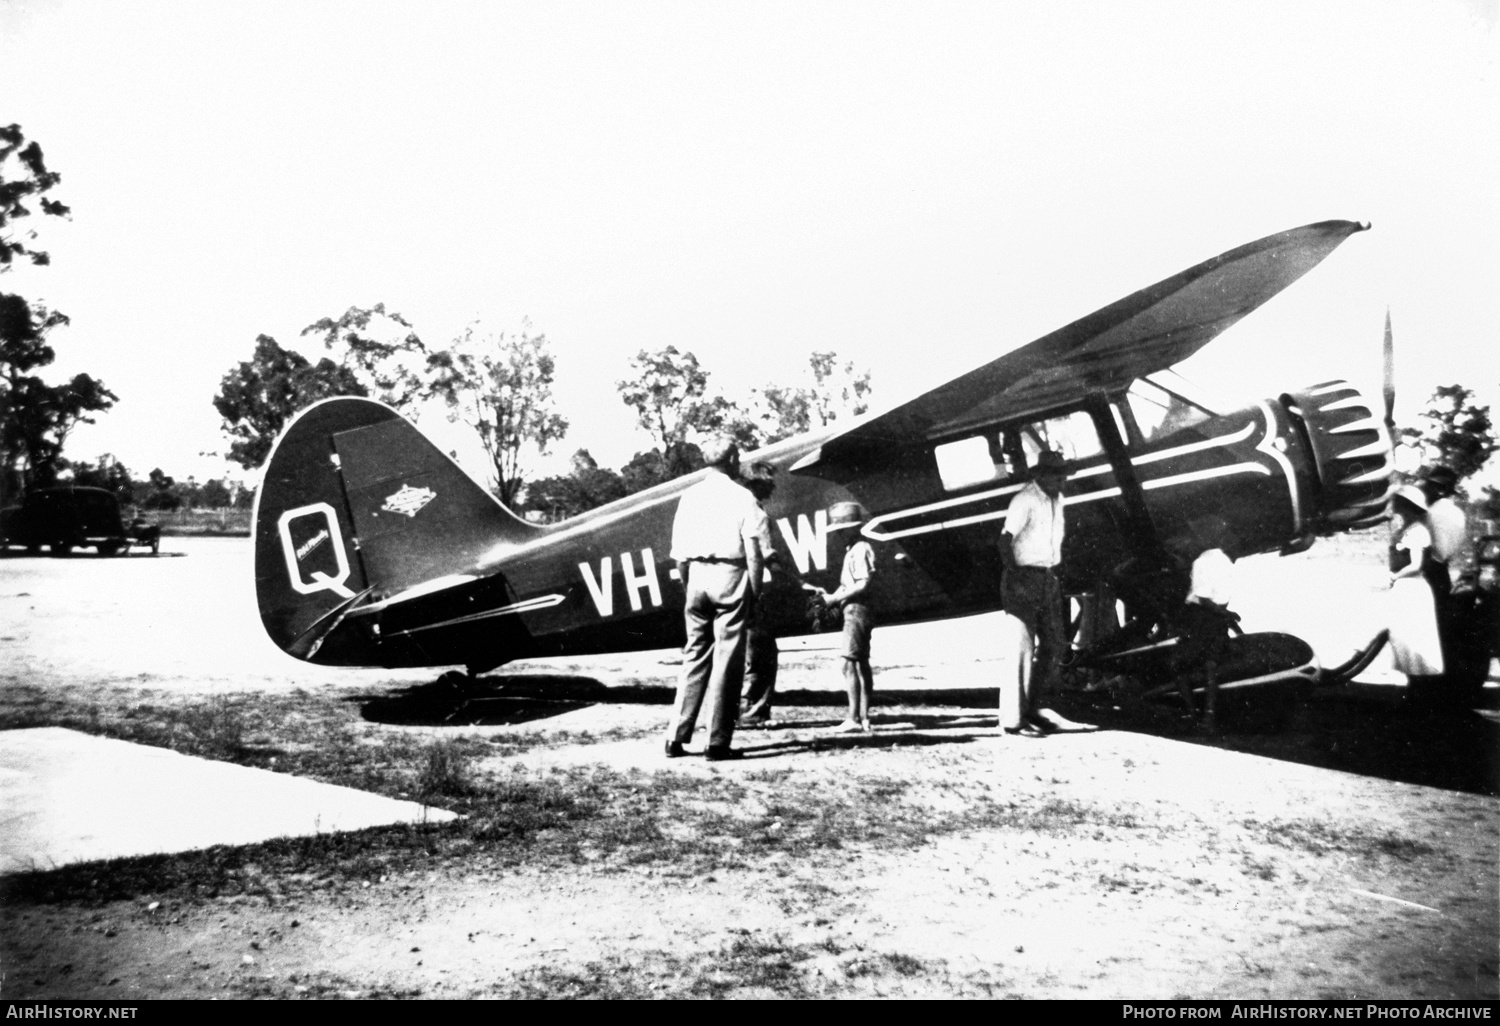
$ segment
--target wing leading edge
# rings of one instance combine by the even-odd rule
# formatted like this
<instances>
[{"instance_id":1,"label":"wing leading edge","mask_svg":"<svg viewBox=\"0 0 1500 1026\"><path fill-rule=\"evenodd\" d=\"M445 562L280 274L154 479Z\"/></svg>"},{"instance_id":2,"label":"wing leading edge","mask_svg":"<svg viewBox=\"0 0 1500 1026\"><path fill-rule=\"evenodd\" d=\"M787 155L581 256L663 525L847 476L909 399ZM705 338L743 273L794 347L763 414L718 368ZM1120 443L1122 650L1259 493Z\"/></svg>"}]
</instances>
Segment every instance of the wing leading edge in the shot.
<instances>
[{"instance_id":1,"label":"wing leading edge","mask_svg":"<svg viewBox=\"0 0 1500 1026\"><path fill-rule=\"evenodd\" d=\"M1313 268L1349 236L1370 226L1351 221L1325 221L1278 233L1233 249L1126 297L888 411L866 418L830 438L791 469L814 473L863 460L877 448L958 434L970 427L1020 417L1065 405L1092 393L1123 388L1134 378L1166 369L1188 357Z\"/></svg>"}]
</instances>

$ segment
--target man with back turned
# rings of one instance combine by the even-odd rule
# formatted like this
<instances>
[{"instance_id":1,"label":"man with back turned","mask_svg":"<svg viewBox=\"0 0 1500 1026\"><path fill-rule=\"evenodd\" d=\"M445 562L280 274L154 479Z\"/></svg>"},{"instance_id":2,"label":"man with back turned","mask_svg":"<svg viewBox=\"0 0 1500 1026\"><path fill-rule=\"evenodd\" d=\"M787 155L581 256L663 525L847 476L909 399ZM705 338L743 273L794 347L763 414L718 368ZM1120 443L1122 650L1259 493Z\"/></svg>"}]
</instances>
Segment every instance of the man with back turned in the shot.
<instances>
[{"instance_id":1,"label":"man with back turned","mask_svg":"<svg viewBox=\"0 0 1500 1026\"><path fill-rule=\"evenodd\" d=\"M684 492L679 502L673 526L671 557L677 564L685 592L684 611L687 636L680 680L665 749L668 759L685 755L684 745L691 740L703 701L709 701L709 743L704 754L711 761L739 758L743 753L731 748L744 673L747 617L750 604L762 589L762 556L756 530L759 510L751 493L737 483L739 456L737 445L728 437L718 437L703 446L703 455L709 469L704 479Z\"/></svg>"}]
</instances>

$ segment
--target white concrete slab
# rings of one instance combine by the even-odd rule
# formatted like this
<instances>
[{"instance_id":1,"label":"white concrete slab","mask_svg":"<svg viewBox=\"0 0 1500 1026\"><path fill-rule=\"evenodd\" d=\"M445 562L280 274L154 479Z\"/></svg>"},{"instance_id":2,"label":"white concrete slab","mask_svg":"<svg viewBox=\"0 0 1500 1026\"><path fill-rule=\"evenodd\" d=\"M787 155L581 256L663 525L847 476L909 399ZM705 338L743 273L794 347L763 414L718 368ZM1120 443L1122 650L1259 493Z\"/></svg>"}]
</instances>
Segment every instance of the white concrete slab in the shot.
<instances>
[{"instance_id":1,"label":"white concrete slab","mask_svg":"<svg viewBox=\"0 0 1500 1026\"><path fill-rule=\"evenodd\" d=\"M353 789L57 728L0 731L0 874L50 869L82 861L194 850L222 844L243 845L279 837L316 835L405 822L439 822L455 818L453 813Z\"/></svg>"}]
</instances>

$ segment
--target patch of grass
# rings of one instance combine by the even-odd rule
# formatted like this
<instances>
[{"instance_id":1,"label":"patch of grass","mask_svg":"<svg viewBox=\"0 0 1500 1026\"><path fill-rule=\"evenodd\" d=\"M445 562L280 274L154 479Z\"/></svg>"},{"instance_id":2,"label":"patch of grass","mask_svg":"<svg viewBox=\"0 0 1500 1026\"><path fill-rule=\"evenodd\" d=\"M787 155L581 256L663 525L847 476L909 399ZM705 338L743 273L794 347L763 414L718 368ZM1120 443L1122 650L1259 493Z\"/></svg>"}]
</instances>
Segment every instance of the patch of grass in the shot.
<instances>
[{"instance_id":1,"label":"patch of grass","mask_svg":"<svg viewBox=\"0 0 1500 1026\"><path fill-rule=\"evenodd\" d=\"M205 702L178 710L169 710L166 718L169 723L186 734L185 738L170 747L207 758L229 761L241 755L244 751L247 725L238 703L225 696L212 696Z\"/></svg>"},{"instance_id":2,"label":"patch of grass","mask_svg":"<svg viewBox=\"0 0 1500 1026\"><path fill-rule=\"evenodd\" d=\"M1389 831L1362 828L1344 829L1320 821L1306 820L1281 820L1263 821L1248 819L1241 822L1244 827L1270 844L1319 856L1331 853L1347 854L1365 858L1381 855L1405 862L1440 854L1436 848L1424 842Z\"/></svg>"},{"instance_id":3,"label":"patch of grass","mask_svg":"<svg viewBox=\"0 0 1500 1026\"><path fill-rule=\"evenodd\" d=\"M419 801L427 802L438 797L460 797L471 793L474 787L470 756L463 746L450 739L445 739L433 743L425 749L418 771L415 792Z\"/></svg>"},{"instance_id":4,"label":"patch of grass","mask_svg":"<svg viewBox=\"0 0 1500 1026\"><path fill-rule=\"evenodd\" d=\"M358 887L387 875L483 872L522 864L559 867L588 861L606 872L659 865L678 875L701 875L785 855L797 861L844 860L849 849L912 850L948 833L998 829L1060 834L1140 829L1143 825L1129 812L998 789L964 779L924 786L882 774L856 773L830 781L781 768L732 776L663 771L625 773L589 766L486 775L480 761L565 739L550 735L449 736L435 742L426 735L360 721L357 698L302 692L275 696L218 696L188 701L123 689L98 706L14 684L0 702L0 722L39 721L230 760L400 798L414 798L460 813L461 820L440 826L413 825L269 842L247 847L113 861L10 877L0 883L0 899L30 902L102 901L148 894L191 900L235 895L276 900L276 889L243 872L252 863L287 893L309 888ZM628 730L600 734L601 742L632 735Z\"/></svg>"},{"instance_id":5,"label":"patch of grass","mask_svg":"<svg viewBox=\"0 0 1500 1026\"><path fill-rule=\"evenodd\" d=\"M1001 802L984 795L980 799L976 813L980 825L991 828L1031 831L1052 835L1071 833L1089 826L1102 831L1140 830L1147 826L1136 815L1065 799L1049 798L1036 803L1024 803L1013 800Z\"/></svg>"}]
</instances>

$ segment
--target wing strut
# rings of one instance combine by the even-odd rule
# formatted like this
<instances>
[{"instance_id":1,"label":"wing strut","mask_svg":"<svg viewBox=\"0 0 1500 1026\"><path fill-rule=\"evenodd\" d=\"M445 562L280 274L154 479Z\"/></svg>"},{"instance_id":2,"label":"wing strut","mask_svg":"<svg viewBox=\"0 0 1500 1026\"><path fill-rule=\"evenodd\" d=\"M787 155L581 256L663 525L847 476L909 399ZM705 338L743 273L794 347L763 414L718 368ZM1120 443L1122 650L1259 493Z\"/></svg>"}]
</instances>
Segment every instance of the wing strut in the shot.
<instances>
[{"instance_id":1,"label":"wing strut","mask_svg":"<svg viewBox=\"0 0 1500 1026\"><path fill-rule=\"evenodd\" d=\"M1086 398L1085 407L1093 422L1100 441L1109 459L1125 507L1124 540L1127 551L1136 559L1146 564L1163 565L1164 555L1159 536L1145 502L1144 492L1113 414L1108 398L1104 394L1096 393Z\"/></svg>"}]
</instances>

